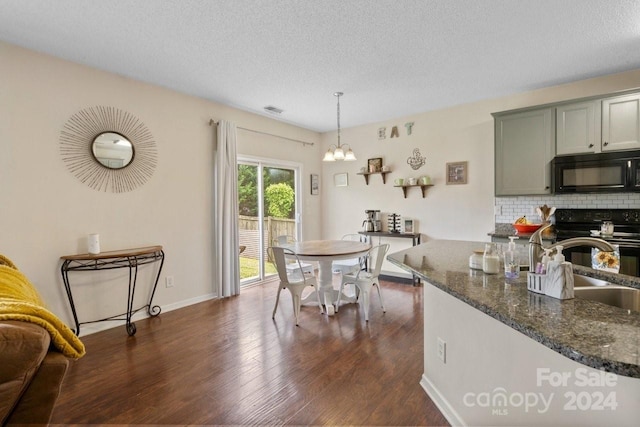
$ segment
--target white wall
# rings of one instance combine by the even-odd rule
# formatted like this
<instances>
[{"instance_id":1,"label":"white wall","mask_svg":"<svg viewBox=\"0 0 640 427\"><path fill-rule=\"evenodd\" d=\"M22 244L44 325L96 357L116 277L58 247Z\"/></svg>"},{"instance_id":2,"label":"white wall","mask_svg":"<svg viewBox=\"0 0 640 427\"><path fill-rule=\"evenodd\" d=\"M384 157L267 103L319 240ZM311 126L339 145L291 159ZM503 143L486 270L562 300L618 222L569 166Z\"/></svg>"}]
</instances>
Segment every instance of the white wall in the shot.
<instances>
[{"instance_id":1,"label":"white wall","mask_svg":"<svg viewBox=\"0 0 640 427\"><path fill-rule=\"evenodd\" d=\"M488 233L494 231L494 125L491 113L640 87L640 69L629 72L459 106L342 130L341 141L350 144L359 160L355 162L323 163L323 234L327 237L338 238L343 234L361 230L365 209L378 209L386 213L395 213L418 220L418 230L427 238L489 241ZM430 175L434 185L423 200L418 189L411 189L405 200L400 189L392 187L395 178L417 177L424 174ZM369 158L382 157L392 170L384 186L379 175L371 175L369 186L365 185L364 179L356 174ZM468 185L445 185L445 164L458 161L468 161ZM415 172L406 162L416 147L426 159L426 164ZM333 174L343 172L349 173L349 187L333 187ZM322 134L322 151L336 142L336 132ZM408 243L397 239L388 239L392 252L408 247ZM387 262L382 269L402 276L401 270ZM379 127L387 127L387 139L378 140ZM400 138L390 138L391 128L398 125ZM412 135L407 135L404 124L414 122ZM346 94L341 106L343 111L348 108L347 95L349 89L344 87ZM524 206L535 205L538 200L523 200Z\"/></svg>"},{"instance_id":2,"label":"white wall","mask_svg":"<svg viewBox=\"0 0 640 427\"><path fill-rule=\"evenodd\" d=\"M303 188L309 189L309 173L320 173L319 134L259 116L158 87L75 64L0 42L0 252L12 259L37 287L54 313L69 322L71 318L59 271L61 255L87 252L86 237L88 233L100 233L102 251L157 244L164 245L166 260L155 302L166 308L212 297L215 288L212 282L212 195L213 129L208 123L210 118L230 120L243 127L316 143L311 147L242 130L238 130L238 153L301 162L303 170ZM101 105L112 106L131 113L148 127L158 146L158 163L153 176L142 186L130 192L121 194L99 192L80 182L68 171L59 153L60 131L68 118L82 109ZM114 314L112 309L126 310L126 270L94 274L77 273L71 277L79 312L91 315ZM303 233L310 238L320 238L320 198L302 190L302 206L305 216ZM151 269L145 267L138 296L143 296L150 284ZM164 288L165 275L175 276L175 288Z\"/></svg>"}]
</instances>

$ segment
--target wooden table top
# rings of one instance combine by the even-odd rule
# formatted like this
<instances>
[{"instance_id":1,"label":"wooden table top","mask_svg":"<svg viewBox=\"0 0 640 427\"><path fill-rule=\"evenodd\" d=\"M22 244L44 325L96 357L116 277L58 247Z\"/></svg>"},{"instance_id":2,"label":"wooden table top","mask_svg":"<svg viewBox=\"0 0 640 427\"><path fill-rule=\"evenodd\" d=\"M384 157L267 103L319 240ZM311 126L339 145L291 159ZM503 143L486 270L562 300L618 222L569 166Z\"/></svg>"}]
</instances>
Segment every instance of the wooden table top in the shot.
<instances>
[{"instance_id":1,"label":"wooden table top","mask_svg":"<svg viewBox=\"0 0 640 427\"><path fill-rule=\"evenodd\" d=\"M286 246L300 256L316 256L318 257L356 254L368 251L372 246L368 243L347 240L312 240L293 243Z\"/></svg>"},{"instance_id":2,"label":"wooden table top","mask_svg":"<svg viewBox=\"0 0 640 427\"><path fill-rule=\"evenodd\" d=\"M153 246L138 248L117 250L102 252L98 254L78 254L61 256L61 259L66 260L95 260L125 257L130 257L151 254L157 252L162 251L162 246L158 245L157 246Z\"/></svg>"}]
</instances>

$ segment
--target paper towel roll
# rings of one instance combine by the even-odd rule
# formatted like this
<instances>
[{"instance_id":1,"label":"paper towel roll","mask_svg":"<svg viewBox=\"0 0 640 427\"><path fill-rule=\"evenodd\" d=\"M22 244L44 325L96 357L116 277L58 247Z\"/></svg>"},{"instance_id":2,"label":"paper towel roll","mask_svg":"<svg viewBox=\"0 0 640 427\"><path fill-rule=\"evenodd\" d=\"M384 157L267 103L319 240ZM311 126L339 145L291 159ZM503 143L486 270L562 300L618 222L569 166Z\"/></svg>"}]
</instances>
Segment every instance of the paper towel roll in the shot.
<instances>
[{"instance_id":1,"label":"paper towel roll","mask_svg":"<svg viewBox=\"0 0 640 427\"><path fill-rule=\"evenodd\" d=\"M99 234L89 234L88 239L88 252L91 254L99 254L100 252L100 247Z\"/></svg>"}]
</instances>

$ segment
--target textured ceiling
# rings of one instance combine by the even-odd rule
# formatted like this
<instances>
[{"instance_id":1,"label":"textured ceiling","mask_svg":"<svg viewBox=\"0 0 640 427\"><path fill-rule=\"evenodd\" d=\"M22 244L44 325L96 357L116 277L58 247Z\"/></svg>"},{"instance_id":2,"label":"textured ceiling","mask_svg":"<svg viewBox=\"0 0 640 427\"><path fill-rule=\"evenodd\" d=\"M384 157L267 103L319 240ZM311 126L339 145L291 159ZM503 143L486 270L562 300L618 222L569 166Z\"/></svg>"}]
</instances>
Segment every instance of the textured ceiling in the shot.
<instances>
[{"instance_id":1,"label":"textured ceiling","mask_svg":"<svg viewBox=\"0 0 640 427\"><path fill-rule=\"evenodd\" d=\"M316 131L328 131L336 128L336 90L346 93L341 99L341 125L347 127L390 119L464 103L516 93L640 67L640 0L371 0L101 0L0 0L0 40L256 113L266 115ZM285 110L280 116L272 116L262 110L269 104Z\"/></svg>"}]
</instances>

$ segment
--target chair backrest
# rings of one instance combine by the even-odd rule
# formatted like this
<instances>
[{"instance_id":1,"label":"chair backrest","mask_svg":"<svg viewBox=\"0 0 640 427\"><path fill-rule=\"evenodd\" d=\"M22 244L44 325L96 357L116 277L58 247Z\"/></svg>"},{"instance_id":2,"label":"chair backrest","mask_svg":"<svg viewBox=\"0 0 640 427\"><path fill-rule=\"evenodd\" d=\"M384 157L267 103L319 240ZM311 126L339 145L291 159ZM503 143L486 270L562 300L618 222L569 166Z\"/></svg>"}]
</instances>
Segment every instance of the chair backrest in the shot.
<instances>
[{"instance_id":1,"label":"chair backrest","mask_svg":"<svg viewBox=\"0 0 640 427\"><path fill-rule=\"evenodd\" d=\"M275 264L281 282L289 283L286 266L287 262L286 257L294 257L295 261L292 262L297 262L301 271L303 271L300 261L295 253L291 250L283 247L274 246L268 248L268 251ZM305 282L304 274L302 278Z\"/></svg>"},{"instance_id":2,"label":"chair backrest","mask_svg":"<svg viewBox=\"0 0 640 427\"><path fill-rule=\"evenodd\" d=\"M294 243L297 241L294 236L288 235L282 235L278 236L274 239L273 244L275 246L279 246Z\"/></svg>"},{"instance_id":3,"label":"chair backrest","mask_svg":"<svg viewBox=\"0 0 640 427\"><path fill-rule=\"evenodd\" d=\"M373 277L379 276L382 264L384 260L385 256L389 249L390 245L388 244L383 244L374 247L369 250L368 254L369 260L370 272Z\"/></svg>"},{"instance_id":4,"label":"chair backrest","mask_svg":"<svg viewBox=\"0 0 640 427\"><path fill-rule=\"evenodd\" d=\"M358 233L354 233L350 234L346 234L342 236L341 240L347 240L359 242L366 242L366 238L365 236ZM360 268L362 269L366 268L366 254L365 256L359 257L358 256L358 260L360 264ZM336 261L338 262L333 262L336 264L340 264L340 261ZM350 260L345 261L350 265Z\"/></svg>"}]
</instances>

